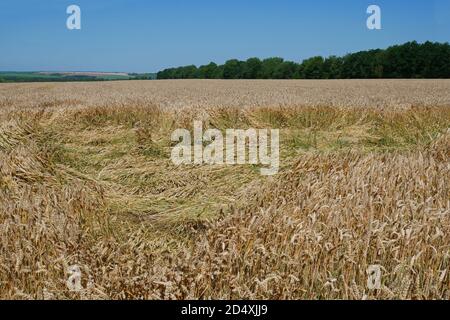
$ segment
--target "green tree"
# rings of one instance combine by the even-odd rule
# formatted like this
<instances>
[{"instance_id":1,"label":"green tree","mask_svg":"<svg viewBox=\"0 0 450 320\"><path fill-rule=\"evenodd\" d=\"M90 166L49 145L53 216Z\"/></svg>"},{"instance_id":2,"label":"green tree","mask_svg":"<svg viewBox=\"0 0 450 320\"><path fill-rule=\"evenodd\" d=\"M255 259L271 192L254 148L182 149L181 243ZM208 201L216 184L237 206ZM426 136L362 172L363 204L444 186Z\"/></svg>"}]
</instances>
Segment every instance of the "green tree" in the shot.
<instances>
[{"instance_id":1,"label":"green tree","mask_svg":"<svg viewBox=\"0 0 450 320\"><path fill-rule=\"evenodd\" d=\"M225 63L223 71L223 75L224 79L237 79L241 78L242 70L240 61L236 59L231 59L233 60L229 60Z\"/></svg>"},{"instance_id":2,"label":"green tree","mask_svg":"<svg viewBox=\"0 0 450 320\"><path fill-rule=\"evenodd\" d=\"M343 59L339 57L333 56L329 56L331 57L326 58L323 64L323 68L322 70L323 74L323 78L330 79L337 79L341 78Z\"/></svg>"},{"instance_id":3,"label":"green tree","mask_svg":"<svg viewBox=\"0 0 450 320\"><path fill-rule=\"evenodd\" d=\"M213 62L212 62L207 65L206 65L199 67L198 72L198 78L205 79L214 79L216 76L217 66L218 65Z\"/></svg>"},{"instance_id":4,"label":"green tree","mask_svg":"<svg viewBox=\"0 0 450 320\"><path fill-rule=\"evenodd\" d=\"M297 70L298 66L296 63L288 61L284 61L284 62L276 66L276 67L272 75L272 78L277 79L293 79L295 78L295 74Z\"/></svg>"},{"instance_id":5,"label":"green tree","mask_svg":"<svg viewBox=\"0 0 450 320\"><path fill-rule=\"evenodd\" d=\"M257 79L261 77L262 67L262 63L260 59L258 58L249 58L243 65L243 72L242 74L244 79Z\"/></svg>"},{"instance_id":6,"label":"green tree","mask_svg":"<svg viewBox=\"0 0 450 320\"><path fill-rule=\"evenodd\" d=\"M414 41L399 45L392 46L384 50L369 50L348 54L343 57L331 56L325 59L319 55L305 60L300 64L284 60L277 57L261 60L257 58L251 58L244 62L235 59L227 61L224 65L217 66L214 62L196 69L194 65L182 67L165 69L157 73L157 79L187 79L194 78L217 79L298 79L302 78L309 79L371 78L450 78L450 43L440 43L426 42L421 44Z\"/></svg>"},{"instance_id":7,"label":"green tree","mask_svg":"<svg viewBox=\"0 0 450 320\"><path fill-rule=\"evenodd\" d=\"M319 56L317 56L304 60L302 63L302 78L309 79L319 79L323 78L323 69L324 61L323 57Z\"/></svg>"},{"instance_id":8,"label":"green tree","mask_svg":"<svg viewBox=\"0 0 450 320\"><path fill-rule=\"evenodd\" d=\"M269 58L262 61L262 68L260 77L263 79L273 79L274 77L275 72L284 61L284 59L277 57L272 57L274 58Z\"/></svg>"}]
</instances>

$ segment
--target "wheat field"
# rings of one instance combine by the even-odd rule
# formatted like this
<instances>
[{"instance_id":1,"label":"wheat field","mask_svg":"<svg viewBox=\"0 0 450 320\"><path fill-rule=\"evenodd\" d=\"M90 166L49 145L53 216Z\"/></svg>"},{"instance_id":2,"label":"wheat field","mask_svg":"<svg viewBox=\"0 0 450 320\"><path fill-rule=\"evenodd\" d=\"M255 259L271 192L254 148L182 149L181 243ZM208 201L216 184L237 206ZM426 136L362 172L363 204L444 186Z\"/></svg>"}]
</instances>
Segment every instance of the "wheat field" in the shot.
<instances>
[{"instance_id":1,"label":"wheat field","mask_svg":"<svg viewBox=\"0 0 450 320\"><path fill-rule=\"evenodd\" d=\"M183 80L179 81L128 81L89 83L0 84L0 299L450 299L450 80L218 81ZM208 128L280 128L281 169L275 177L260 176L257 165L174 165L170 160L171 132L178 128L192 128L193 120L201 120ZM381 267L381 287L368 288L368 268L375 265ZM79 270L80 288L73 290L67 285L74 265Z\"/></svg>"}]
</instances>

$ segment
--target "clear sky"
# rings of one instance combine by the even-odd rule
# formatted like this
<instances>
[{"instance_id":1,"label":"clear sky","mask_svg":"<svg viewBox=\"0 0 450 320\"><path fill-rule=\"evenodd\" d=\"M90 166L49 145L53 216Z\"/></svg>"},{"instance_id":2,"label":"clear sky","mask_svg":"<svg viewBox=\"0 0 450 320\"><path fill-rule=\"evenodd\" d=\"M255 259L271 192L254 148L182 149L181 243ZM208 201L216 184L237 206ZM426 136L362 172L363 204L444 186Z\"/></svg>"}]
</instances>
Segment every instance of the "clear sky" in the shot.
<instances>
[{"instance_id":1,"label":"clear sky","mask_svg":"<svg viewBox=\"0 0 450 320\"><path fill-rule=\"evenodd\" d=\"M0 0L0 70L33 71L102 71L155 72L167 67L191 64L205 64L211 61L222 63L231 58L246 59L254 56L262 58L277 56L296 61L316 55L338 55L371 48L381 48L413 40L450 42L450 0L316 0L310 1L292 0L34 0ZM382 12L382 30L371 31L366 28L367 8L371 4L380 5ZM81 8L81 30L67 30L66 25L66 8L74 3Z\"/></svg>"}]
</instances>

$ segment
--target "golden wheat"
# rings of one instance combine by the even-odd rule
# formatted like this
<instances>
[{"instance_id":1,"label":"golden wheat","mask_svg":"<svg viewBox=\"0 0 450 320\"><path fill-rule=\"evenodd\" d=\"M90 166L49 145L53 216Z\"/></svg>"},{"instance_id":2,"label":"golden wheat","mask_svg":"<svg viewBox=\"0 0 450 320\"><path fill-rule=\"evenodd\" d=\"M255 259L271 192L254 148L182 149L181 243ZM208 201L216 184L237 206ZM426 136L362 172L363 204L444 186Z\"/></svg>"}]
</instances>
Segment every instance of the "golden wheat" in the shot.
<instances>
[{"instance_id":1,"label":"golden wheat","mask_svg":"<svg viewBox=\"0 0 450 320\"><path fill-rule=\"evenodd\" d=\"M0 84L0 298L27 299L244 299L450 299L450 293L450 81L423 80L377 81L160 81L52 84ZM214 128L281 128L281 172L275 177L262 177L254 166L174 166L170 160L170 133L177 128L190 128L196 119ZM381 287L373 290L367 287L367 268L372 265L381 266ZM81 290L71 291L67 284L73 264L81 271Z\"/></svg>"}]
</instances>

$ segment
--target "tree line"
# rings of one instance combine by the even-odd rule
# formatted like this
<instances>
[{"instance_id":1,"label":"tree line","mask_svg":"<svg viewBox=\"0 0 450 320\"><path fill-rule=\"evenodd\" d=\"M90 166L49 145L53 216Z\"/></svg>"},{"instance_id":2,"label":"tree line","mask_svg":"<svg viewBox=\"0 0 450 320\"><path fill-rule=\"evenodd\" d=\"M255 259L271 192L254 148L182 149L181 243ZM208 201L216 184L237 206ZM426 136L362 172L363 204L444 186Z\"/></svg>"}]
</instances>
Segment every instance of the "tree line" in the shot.
<instances>
[{"instance_id":1,"label":"tree line","mask_svg":"<svg viewBox=\"0 0 450 320\"><path fill-rule=\"evenodd\" d=\"M222 66L212 62L198 67L194 65L166 69L157 73L157 79L348 79L355 78L359 79L382 78L450 78L450 43L426 42L422 44L413 41L383 49L369 50L348 54L342 57L334 56L327 57L317 56L304 60L300 63L286 61L282 58L276 57L261 60L257 58L251 58L245 61L234 59L228 61Z\"/></svg>"}]
</instances>

